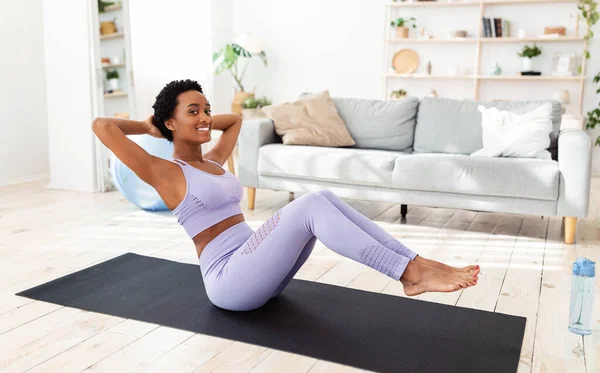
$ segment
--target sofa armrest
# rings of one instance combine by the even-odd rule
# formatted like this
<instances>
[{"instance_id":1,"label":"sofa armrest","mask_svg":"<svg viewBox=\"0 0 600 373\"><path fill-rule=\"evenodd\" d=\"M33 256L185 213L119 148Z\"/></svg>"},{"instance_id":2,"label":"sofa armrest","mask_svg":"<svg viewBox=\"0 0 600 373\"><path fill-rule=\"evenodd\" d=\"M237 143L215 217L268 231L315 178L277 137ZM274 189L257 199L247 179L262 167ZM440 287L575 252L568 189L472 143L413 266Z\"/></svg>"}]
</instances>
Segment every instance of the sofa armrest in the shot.
<instances>
[{"instance_id":1,"label":"sofa armrest","mask_svg":"<svg viewBox=\"0 0 600 373\"><path fill-rule=\"evenodd\" d=\"M260 147L267 144L278 142L278 137L275 131L274 125L271 119L265 118L246 120L242 123L240 134L238 140L239 155L238 166L238 174L241 184L247 187L258 187L258 159Z\"/></svg>"},{"instance_id":2,"label":"sofa armrest","mask_svg":"<svg viewBox=\"0 0 600 373\"><path fill-rule=\"evenodd\" d=\"M593 147L591 139L587 133L580 129L565 129L560 131L558 141L558 160L560 176L559 189L559 196L557 208L557 215L568 217L586 217L588 213L590 193L591 177L592 149Z\"/></svg>"}]
</instances>

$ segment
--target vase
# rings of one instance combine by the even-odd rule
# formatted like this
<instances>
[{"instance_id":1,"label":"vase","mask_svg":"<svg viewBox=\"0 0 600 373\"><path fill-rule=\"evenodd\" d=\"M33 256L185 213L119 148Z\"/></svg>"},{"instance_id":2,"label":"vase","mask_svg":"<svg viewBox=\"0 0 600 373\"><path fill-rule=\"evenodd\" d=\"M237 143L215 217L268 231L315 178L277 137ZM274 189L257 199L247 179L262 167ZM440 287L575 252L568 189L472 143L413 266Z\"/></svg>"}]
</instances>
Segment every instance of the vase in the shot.
<instances>
[{"instance_id":1,"label":"vase","mask_svg":"<svg viewBox=\"0 0 600 373\"><path fill-rule=\"evenodd\" d=\"M397 38L408 38L409 34L409 29L406 27L398 27L396 30L396 34Z\"/></svg>"},{"instance_id":2,"label":"vase","mask_svg":"<svg viewBox=\"0 0 600 373\"><path fill-rule=\"evenodd\" d=\"M533 71L533 62L531 58L526 57L522 57L521 60L521 71L525 72L529 71Z\"/></svg>"},{"instance_id":3,"label":"vase","mask_svg":"<svg viewBox=\"0 0 600 373\"><path fill-rule=\"evenodd\" d=\"M117 79L112 79L108 80L109 85L110 89L110 90L115 91L119 89L119 80Z\"/></svg>"},{"instance_id":4,"label":"vase","mask_svg":"<svg viewBox=\"0 0 600 373\"><path fill-rule=\"evenodd\" d=\"M245 120L259 118L265 118L266 116L263 111L259 108L254 108L250 109L243 109L242 112L242 118Z\"/></svg>"},{"instance_id":5,"label":"vase","mask_svg":"<svg viewBox=\"0 0 600 373\"><path fill-rule=\"evenodd\" d=\"M233 113L242 114L242 103L247 99L251 97L254 97L254 93L249 93L241 91L240 91L236 93L232 102L231 109Z\"/></svg>"},{"instance_id":6,"label":"vase","mask_svg":"<svg viewBox=\"0 0 600 373\"><path fill-rule=\"evenodd\" d=\"M490 65L489 74L492 75L501 75L501 69L495 60L491 66Z\"/></svg>"}]
</instances>

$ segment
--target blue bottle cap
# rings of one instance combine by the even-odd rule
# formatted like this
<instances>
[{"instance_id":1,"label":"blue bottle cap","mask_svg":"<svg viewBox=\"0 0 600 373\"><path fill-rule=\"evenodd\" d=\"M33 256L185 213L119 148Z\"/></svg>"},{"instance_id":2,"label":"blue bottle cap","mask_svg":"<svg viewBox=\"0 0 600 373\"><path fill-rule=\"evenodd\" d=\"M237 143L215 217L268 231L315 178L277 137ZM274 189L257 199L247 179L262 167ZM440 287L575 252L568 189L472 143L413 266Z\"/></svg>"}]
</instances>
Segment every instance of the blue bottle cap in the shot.
<instances>
[{"instance_id":1,"label":"blue bottle cap","mask_svg":"<svg viewBox=\"0 0 600 373\"><path fill-rule=\"evenodd\" d=\"M595 277L595 262L583 257L579 257L573 264L572 271L574 275L582 276L587 277Z\"/></svg>"}]
</instances>

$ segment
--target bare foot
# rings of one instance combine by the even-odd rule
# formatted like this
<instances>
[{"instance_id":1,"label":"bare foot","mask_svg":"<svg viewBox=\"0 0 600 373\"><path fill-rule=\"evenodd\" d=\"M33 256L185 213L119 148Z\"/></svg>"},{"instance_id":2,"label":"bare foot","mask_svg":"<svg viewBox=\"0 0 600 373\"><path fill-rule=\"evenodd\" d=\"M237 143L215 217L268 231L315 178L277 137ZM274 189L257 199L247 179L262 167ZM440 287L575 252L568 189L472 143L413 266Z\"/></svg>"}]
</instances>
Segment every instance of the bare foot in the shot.
<instances>
[{"instance_id":1,"label":"bare foot","mask_svg":"<svg viewBox=\"0 0 600 373\"><path fill-rule=\"evenodd\" d=\"M466 278L461 274L446 272L430 266L423 265L415 261L410 261L400 280L404 286L404 291L407 296L413 296L427 292L451 292L476 285L478 279L478 275L472 275L471 278Z\"/></svg>"},{"instance_id":2,"label":"bare foot","mask_svg":"<svg viewBox=\"0 0 600 373\"><path fill-rule=\"evenodd\" d=\"M445 264L438 262L434 260L426 259L418 255L417 256L414 261L427 266L436 268L446 272L460 274L461 276L469 278L474 275L478 275L480 271L480 267L477 265L473 265L465 267L460 268L449 266Z\"/></svg>"}]
</instances>

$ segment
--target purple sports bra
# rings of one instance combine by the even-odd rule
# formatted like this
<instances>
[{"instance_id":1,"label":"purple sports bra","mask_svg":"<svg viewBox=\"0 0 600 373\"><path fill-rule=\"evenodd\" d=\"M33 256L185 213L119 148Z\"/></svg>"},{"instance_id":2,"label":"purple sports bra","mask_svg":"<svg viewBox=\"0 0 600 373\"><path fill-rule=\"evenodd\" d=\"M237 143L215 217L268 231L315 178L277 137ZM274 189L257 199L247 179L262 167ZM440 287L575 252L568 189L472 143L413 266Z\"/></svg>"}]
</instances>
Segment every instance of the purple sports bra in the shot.
<instances>
[{"instance_id":1,"label":"purple sports bra","mask_svg":"<svg viewBox=\"0 0 600 373\"><path fill-rule=\"evenodd\" d=\"M181 203L173 210L173 214L177 216L179 224L183 227L191 239L201 232L226 218L242 213L240 203L243 196L243 188L237 177L224 169L216 162L209 160L225 172L221 175L215 175L198 169L179 159L173 159L182 169L186 182L186 193Z\"/></svg>"}]
</instances>

